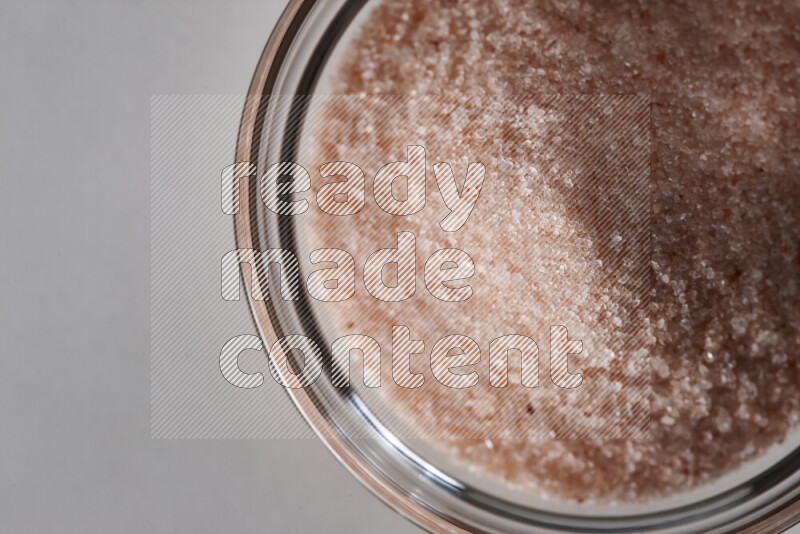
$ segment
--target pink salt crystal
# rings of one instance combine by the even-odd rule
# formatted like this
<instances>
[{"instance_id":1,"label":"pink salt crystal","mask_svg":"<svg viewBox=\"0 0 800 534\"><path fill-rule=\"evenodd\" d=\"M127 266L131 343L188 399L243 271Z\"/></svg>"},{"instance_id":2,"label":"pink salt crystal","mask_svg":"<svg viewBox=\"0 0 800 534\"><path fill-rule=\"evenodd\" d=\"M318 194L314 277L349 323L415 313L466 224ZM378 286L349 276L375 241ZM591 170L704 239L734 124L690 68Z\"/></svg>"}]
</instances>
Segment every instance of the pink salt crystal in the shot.
<instances>
[{"instance_id":1,"label":"pink salt crystal","mask_svg":"<svg viewBox=\"0 0 800 534\"><path fill-rule=\"evenodd\" d=\"M800 220L800 51L795 30L800 24L800 4L789 0L676 2L654 0L603 2L509 0L501 3L478 0L385 0L373 12L333 79L335 93L398 94L445 94L449 92L505 97L536 94L645 94L651 96L651 186L652 266L655 282L651 316L653 326L651 442L552 441L546 448L517 438L482 440L437 439L437 444L486 474L567 499L625 501L680 492L730 471L783 439L800 417L800 291ZM414 333L422 339L437 339L436 332L461 330L466 324L489 336L492 322L514 324L524 317L540 319L568 270L557 279L543 276L523 292L509 285L509 265L544 265L535 244L543 235L568 236L571 220L551 193L551 177L530 164L523 169L504 157L486 164L497 171L470 224L474 227L506 229L458 236L464 250L486 250L474 284L486 288L481 315L428 317L421 307ZM316 225L317 233L357 254L373 249L373 236L387 233L381 218L365 212L346 232L325 220ZM387 311L358 300L340 318L372 332L385 328ZM454 135L443 152L454 158L479 150L474 137ZM578 312L601 309L598 296L558 295ZM379 123L371 146L415 137L415 130L382 132ZM501 153L513 153L516 146L535 151L542 141L497 138ZM501 220L494 214L519 198L530 215ZM449 417L435 398L426 400L423 413L447 426ZM347 158L350 139L330 141L326 155ZM596 261L585 257L565 240L564 262ZM531 129L546 119L546 110L529 108L526 115ZM395 399L397 410L418 415L417 400ZM487 127L510 112L501 108L486 111ZM351 122L376 122L367 108ZM416 219L418 236L435 220ZM708 372L696 373L699 361L706 362ZM522 409L518 423L525 425L526 412Z\"/></svg>"}]
</instances>

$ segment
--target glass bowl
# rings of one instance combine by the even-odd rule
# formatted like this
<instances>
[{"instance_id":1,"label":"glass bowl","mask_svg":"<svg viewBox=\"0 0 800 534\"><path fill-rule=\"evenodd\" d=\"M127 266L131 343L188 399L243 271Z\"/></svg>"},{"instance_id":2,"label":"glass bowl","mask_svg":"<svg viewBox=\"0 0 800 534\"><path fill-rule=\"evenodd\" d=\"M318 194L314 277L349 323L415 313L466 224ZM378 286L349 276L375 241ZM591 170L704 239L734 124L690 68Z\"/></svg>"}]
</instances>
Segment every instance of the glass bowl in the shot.
<instances>
[{"instance_id":1,"label":"glass bowl","mask_svg":"<svg viewBox=\"0 0 800 534\"><path fill-rule=\"evenodd\" d=\"M448 532L639 532L668 533L779 532L800 521L800 447L789 451L778 461L763 462L748 478L713 494L669 506L639 507L632 511L610 506L601 513L587 513L568 507L531 505L503 496L478 480L448 471L418 444L393 434L362 400L357 391L333 387L330 380L319 380L304 389L286 389L298 410L339 461L368 488L390 506L426 530ZM322 71L375 1L360 0L291 0L273 31L256 68L245 105L236 150L236 162L253 162L261 174L267 162L294 161L309 95L320 93ZM240 190L241 211L234 220L237 245L240 249L297 248L298 232L291 217L280 217L266 209L260 199L256 180ZM248 299L256 325L267 347L285 335L301 333L313 339L322 339L309 298L301 293L300 300L287 302L279 298L260 301ZM290 105L276 105L275 94L288 99ZM330 374L330 366L323 366L323 372Z\"/></svg>"}]
</instances>

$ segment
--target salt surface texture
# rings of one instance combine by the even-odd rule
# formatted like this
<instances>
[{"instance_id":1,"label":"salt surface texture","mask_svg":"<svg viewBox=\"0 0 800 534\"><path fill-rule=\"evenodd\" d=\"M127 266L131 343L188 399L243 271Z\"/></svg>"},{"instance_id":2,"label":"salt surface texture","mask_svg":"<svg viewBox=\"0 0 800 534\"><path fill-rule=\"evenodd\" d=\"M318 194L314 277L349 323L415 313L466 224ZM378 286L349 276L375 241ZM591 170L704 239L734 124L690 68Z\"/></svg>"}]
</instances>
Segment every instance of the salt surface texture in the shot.
<instances>
[{"instance_id":1,"label":"salt surface texture","mask_svg":"<svg viewBox=\"0 0 800 534\"><path fill-rule=\"evenodd\" d=\"M394 398L397 410L434 424L433 440L460 460L498 478L572 500L631 501L677 493L716 479L784 439L800 418L800 289L800 123L800 4L792 1L521 1L385 0L371 13L331 81L335 94L458 94L508 98L520 95L647 95L651 98L649 164L652 253L649 357L652 371L649 440L556 440L543 447L539 441L518 436L462 439L446 431L458 421L453 411L469 411L477 422L503 416L505 424L523 428L542 404L526 406L525 391L510 388L504 400L486 399L487 391ZM523 161L524 138L499 134L492 136L420 131L410 122L382 129L377 111L366 106L347 118L350 130L334 124L324 148L325 158L352 159L352 142L368 142L383 163L403 157L406 144L436 134L438 151L428 162L448 161L463 171L476 154L487 154L487 184L467 230L447 236L436 225L444 212L434 199L423 217L387 221L385 214L367 208L346 226L318 217L314 227L326 245L348 249L360 262L396 230L414 230L424 257L442 246L456 246L476 255L476 305L461 313L440 314L423 297L407 302L402 309L379 305L362 292L334 317L340 332L383 334L382 346L389 347L386 334L396 319L411 327L414 337L432 342L447 333L468 333L482 345L507 330L546 336L542 329L553 319L572 312L593 329L617 327L627 302L623 286L612 280L603 287L583 291L587 269L600 268L604 252L585 244L581 221L590 216L564 207L565 173L552 169L552 162ZM513 123L519 110L497 108L488 121ZM599 342L584 348L589 356L607 349ZM536 278L514 269L522 264L540 273ZM526 130L529 141L543 134L534 128ZM561 243L555 260L552 243ZM518 407L504 412L504 402Z\"/></svg>"}]
</instances>

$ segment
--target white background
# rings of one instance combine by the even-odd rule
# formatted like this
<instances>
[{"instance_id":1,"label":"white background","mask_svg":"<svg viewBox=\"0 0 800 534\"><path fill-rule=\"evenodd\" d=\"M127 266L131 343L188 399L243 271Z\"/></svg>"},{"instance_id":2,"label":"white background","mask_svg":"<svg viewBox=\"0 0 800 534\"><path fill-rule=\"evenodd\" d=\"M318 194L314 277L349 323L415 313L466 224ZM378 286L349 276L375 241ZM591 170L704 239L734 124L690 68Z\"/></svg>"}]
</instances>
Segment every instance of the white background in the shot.
<instances>
[{"instance_id":1,"label":"white background","mask_svg":"<svg viewBox=\"0 0 800 534\"><path fill-rule=\"evenodd\" d=\"M315 440L150 440L150 263L150 99L153 94L244 94L262 49L283 5L284 1L169 1L4 0L0 1L0 196L2 223L0 227L2 297L0 311L0 533L228 533L363 532L411 533L420 531L372 496ZM243 325L231 334L253 331L245 307L234 307ZM207 179L218 180L218 169Z\"/></svg>"},{"instance_id":2,"label":"white background","mask_svg":"<svg viewBox=\"0 0 800 534\"><path fill-rule=\"evenodd\" d=\"M154 94L243 94L266 39L283 6L283 0L123 1L1 0L0 7L0 241L2 294L0 325L0 532L119 533L410 532L419 532L362 488L316 440L166 441L150 439L149 255L150 97ZM251 330L248 314L240 312L243 333Z\"/></svg>"}]
</instances>

